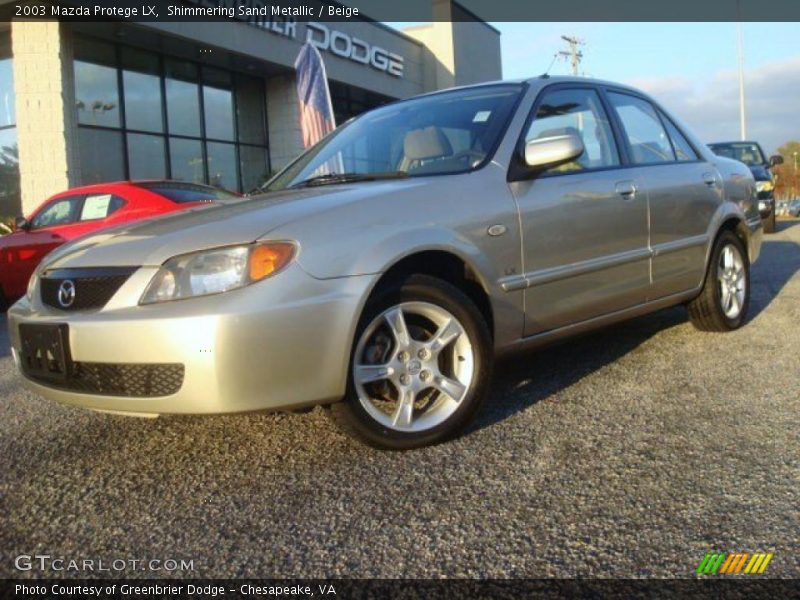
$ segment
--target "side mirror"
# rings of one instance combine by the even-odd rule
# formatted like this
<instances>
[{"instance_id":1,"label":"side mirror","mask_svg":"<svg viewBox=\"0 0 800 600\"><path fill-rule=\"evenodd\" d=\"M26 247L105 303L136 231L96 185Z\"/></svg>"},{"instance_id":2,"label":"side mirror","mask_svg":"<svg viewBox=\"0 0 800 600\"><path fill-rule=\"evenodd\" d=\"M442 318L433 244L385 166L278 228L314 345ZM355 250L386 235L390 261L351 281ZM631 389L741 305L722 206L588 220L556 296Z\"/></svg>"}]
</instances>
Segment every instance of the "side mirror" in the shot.
<instances>
[{"instance_id":1,"label":"side mirror","mask_svg":"<svg viewBox=\"0 0 800 600\"><path fill-rule=\"evenodd\" d=\"M773 167L784 163L784 159L782 155L772 155L769 159L769 163L770 167Z\"/></svg>"},{"instance_id":2,"label":"side mirror","mask_svg":"<svg viewBox=\"0 0 800 600\"><path fill-rule=\"evenodd\" d=\"M20 216L15 218L15 224L16 230L22 230L26 231L30 229L31 225L29 221L23 216Z\"/></svg>"},{"instance_id":3,"label":"side mirror","mask_svg":"<svg viewBox=\"0 0 800 600\"><path fill-rule=\"evenodd\" d=\"M530 168L538 170L555 166L566 163L580 156L586 150L580 137L572 132L568 134L535 139L525 143L524 156L524 162Z\"/></svg>"}]
</instances>

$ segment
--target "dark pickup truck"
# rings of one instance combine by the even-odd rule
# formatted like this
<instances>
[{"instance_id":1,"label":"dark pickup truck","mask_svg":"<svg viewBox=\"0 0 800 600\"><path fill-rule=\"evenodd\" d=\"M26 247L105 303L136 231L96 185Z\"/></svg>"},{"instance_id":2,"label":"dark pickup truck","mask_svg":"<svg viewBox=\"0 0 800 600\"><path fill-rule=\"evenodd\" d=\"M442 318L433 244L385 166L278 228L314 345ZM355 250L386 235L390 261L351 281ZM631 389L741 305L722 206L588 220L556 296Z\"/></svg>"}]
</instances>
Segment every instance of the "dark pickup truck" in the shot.
<instances>
[{"instance_id":1,"label":"dark pickup truck","mask_svg":"<svg viewBox=\"0 0 800 600\"><path fill-rule=\"evenodd\" d=\"M773 155L767 161L761 147L757 142L747 141L740 141L736 142L723 142L709 144L710 149L717 155L737 160L747 165L750 169L756 182L758 197L759 210L764 224L764 232L774 233L776 214L774 196L774 180L770 169L776 165L783 163L783 157L779 155Z\"/></svg>"}]
</instances>

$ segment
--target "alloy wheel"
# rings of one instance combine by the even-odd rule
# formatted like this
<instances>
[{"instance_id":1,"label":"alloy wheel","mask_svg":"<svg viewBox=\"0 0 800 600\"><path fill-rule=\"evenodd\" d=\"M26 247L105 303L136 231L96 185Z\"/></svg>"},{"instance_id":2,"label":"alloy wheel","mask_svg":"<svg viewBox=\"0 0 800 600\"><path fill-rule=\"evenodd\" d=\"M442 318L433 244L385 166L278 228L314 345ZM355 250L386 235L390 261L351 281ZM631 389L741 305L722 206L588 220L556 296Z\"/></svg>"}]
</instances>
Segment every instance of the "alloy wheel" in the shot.
<instances>
[{"instance_id":1,"label":"alloy wheel","mask_svg":"<svg viewBox=\"0 0 800 600\"><path fill-rule=\"evenodd\" d=\"M717 276L720 293L721 308L724 314L730 319L736 319L741 312L744 305L746 290L746 282L744 262L738 248L731 244L726 244L721 251L717 268Z\"/></svg>"},{"instance_id":2,"label":"alloy wheel","mask_svg":"<svg viewBox=\"0 0 800 600\"><path fill-rule=\"evenodd\" d=\"M428 302L414 301L400 303L380 313L364 330L357 344L353 364L353 379L360 404L369 415L383 427L402 432L420 432L429 430L444 422L456 412L470 389L475 368L475 351L464 327L454 315L440 306Z\"/></svg>"}]
</instances>

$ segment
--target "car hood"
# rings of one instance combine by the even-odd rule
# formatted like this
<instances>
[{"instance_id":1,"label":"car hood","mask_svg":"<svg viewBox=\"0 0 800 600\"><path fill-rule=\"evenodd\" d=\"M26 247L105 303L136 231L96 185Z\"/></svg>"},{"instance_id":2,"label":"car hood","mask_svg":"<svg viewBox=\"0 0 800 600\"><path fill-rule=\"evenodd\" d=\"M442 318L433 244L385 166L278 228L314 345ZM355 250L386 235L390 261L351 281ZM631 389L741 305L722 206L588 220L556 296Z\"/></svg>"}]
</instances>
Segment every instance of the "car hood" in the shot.
<instances>
[{"instance_id":1,"label":"car hood","mask_svg":"<svg viewBox=\"0 0 800 600\"><path fill-rule=\"evenodd\" d=\"M425 185L425 178L410 179L331 185L269 193L228 205L209 205L113 228L76 240L57 249L44 260L43 269L118 266L159 266L173 256L209 248L253 242L268 235L270 231L304 216L332 210L353 202L367 201L377 195L390 194Z\"/></svg>"}]
</instances>

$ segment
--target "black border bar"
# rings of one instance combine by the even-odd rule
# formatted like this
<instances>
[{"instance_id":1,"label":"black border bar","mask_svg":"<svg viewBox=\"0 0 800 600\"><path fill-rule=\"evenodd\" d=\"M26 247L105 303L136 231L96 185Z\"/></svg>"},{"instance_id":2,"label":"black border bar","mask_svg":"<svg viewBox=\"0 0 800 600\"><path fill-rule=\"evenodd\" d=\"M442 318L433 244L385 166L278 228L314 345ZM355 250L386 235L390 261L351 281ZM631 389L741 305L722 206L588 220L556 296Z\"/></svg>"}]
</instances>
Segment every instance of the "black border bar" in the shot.
<instances>
[{"instance_id":1,"label":"black border bar","mask_svg":"<svg viewBox=\"0 0 800 600\"><path fill-rule=\"evenodd\" d=\"M372 21L395 22L468 21L479 19L488 22L710 22L743 21L779 22L800 21L800 3L796 0L572 0L568 2L553 0L459 0L452 0L453 6L432 0L347 0L347 4L334 0L0 0L0 20L6 21L17 18L75 21L90 21L119 20L131 22L186 21L268 21L290 18L300 21ZM192 15L182 9L207 9L203 15Z\"/></svg>"},{"instance_id":2,"label":"black border bar","mask_svg":"<svg viewBox=\"0 0 800 600\"><path fill-rule=\"evenodd\" d=\"M316 599L335 600L363 599L432 600L551 598L555 599L596 598L634 599L643 598L796 598L800 588L799 580L738 576L727 577L709 576L701 579L687 580L630 579L626 580L600 579L452 580L386 579L365 580L323 579L250 579L236 580L214 579L135 579L131 580L111 579L56 580L8 579L0 582L0 598L52 598L76 600L103 598L146 600L158 598L203 598L255 599L276 598L282 600ZM139 593L125 593L125 586L139 588Z\"/></svg>"}]
</instances>

